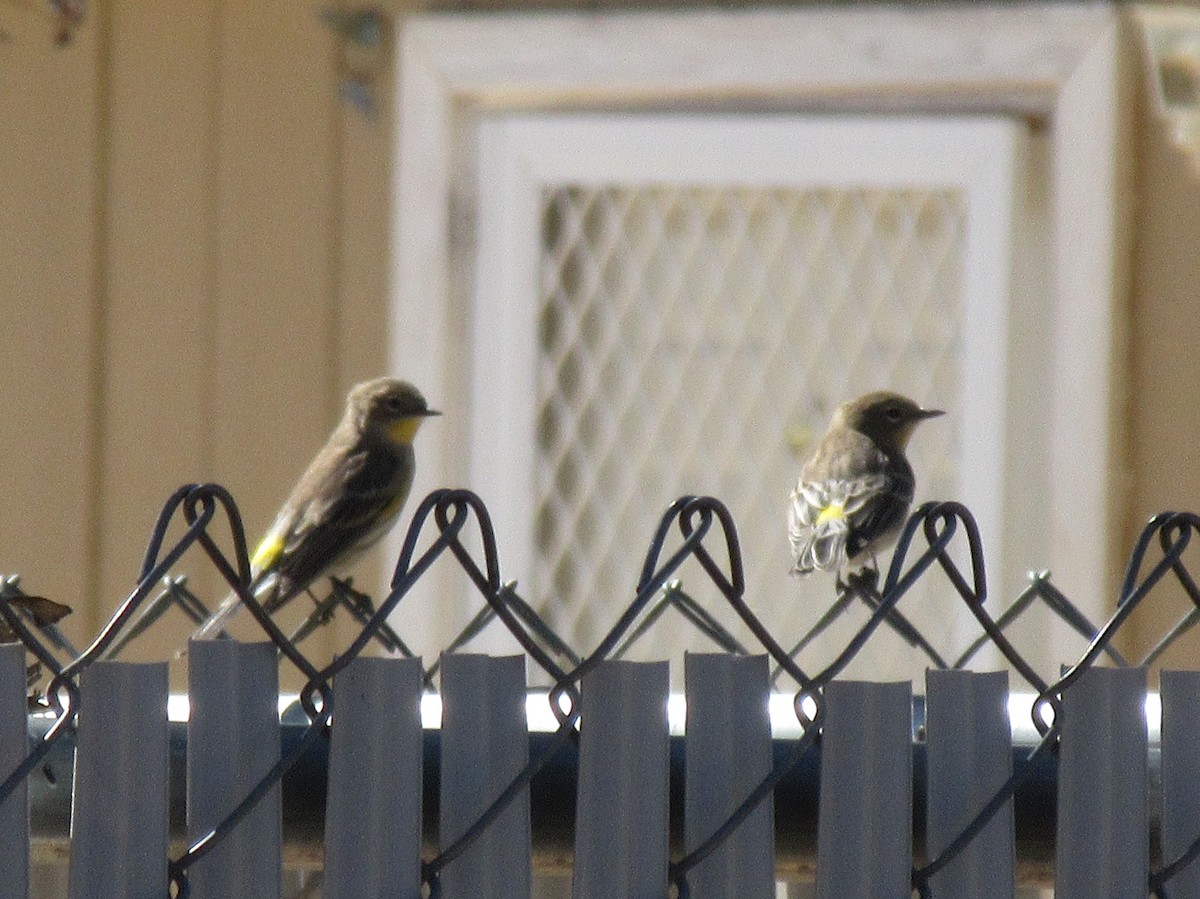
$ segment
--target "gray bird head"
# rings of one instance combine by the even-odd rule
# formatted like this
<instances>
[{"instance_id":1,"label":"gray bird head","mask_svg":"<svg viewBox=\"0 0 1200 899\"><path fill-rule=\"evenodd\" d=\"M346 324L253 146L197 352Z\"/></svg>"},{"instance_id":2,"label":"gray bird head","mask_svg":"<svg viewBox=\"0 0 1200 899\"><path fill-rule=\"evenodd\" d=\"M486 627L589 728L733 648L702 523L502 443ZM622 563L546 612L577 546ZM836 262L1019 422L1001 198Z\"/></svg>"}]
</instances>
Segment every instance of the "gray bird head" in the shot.
<instances>
[{"instance_id":1,"label":"gray bird head","mask_svg":"<svg viewBox=\"0 0 1200 899\"><path fill-rule=\"evenodd\" d=\"M423 395L409 382L391 378L379 378L356 385L350 392L347 403L347 414L352 417L359 431L375 430L397 442L411 442L420 424L426 417L440 415L438 411L429 409Z\"/></svg>"},{"instance_id":2,"label":"gray bird head","mask_svg":"<svg viewBox=\"0 0 1200 899\"><path fill-rule=\"evenodd\" d=\"M886 391L869 393L840 405L835 415L835 423L840 423L870 438L879 447L890 452L903 452L916 426L920 421L944 414L942 410L924 409L914 402L898 394Z\"/></svg>"}]
</instances>

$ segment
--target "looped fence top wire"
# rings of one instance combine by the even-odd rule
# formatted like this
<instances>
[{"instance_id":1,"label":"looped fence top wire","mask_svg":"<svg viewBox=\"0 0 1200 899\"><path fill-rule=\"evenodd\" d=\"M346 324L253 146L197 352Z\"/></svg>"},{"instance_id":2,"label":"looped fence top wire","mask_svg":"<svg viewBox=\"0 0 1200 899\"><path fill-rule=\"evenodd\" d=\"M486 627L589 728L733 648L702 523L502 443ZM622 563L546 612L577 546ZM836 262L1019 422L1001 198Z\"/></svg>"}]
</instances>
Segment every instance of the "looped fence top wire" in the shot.
<instances>
[{"instance_id":1,"label":"looped fence top wire","mask_svg":"<svg viewBox=\"0 0 1200 899\"><path fill-rule=\"evenodd\" d=\"M97 660L112 657L174 607L198 625L209 611L182 579L167 576L184 554L198 545L271 642L304 679L299 702L310 723L299 740L225 818L168 864L171 896L189 895L188 869L220 844L276 785L328 723L334 709L336 677L374 640L390 652L413 655L388 619L416 583L448 552L482 599L480 610L447 649L453 652L497 618L552 683L548 698L558 726L545 748L523 768L459 837L422 864L422 875L430 895L439 896L441 871L475 842L554 756L575 745L583 701L579 685L601 662L622 656L671 608L727 653L766 653L774 667L773 683L786 675L796 686L792 702L802 733L792 749L715 830L669 867L669 881L680 897L690 895L689 874L717 849L821 740L825 687L846 669L884 624L940 668L964 668L985 646L994 646L1036 692L1032 721L1042 739L942 852L911 872L913 889L929 897L931 879L975 838L1058 743L1063 721L1062 697L1102 656L1119 667L1129 664L1111 645L1116 632L1163 579L1180 584L1193 605L1137 665L1149 664L1200 618L1200 591L1182 558L1200 522L1193 513L1163 513L1150 521L1135 544L1113 616L1098 628L1040 572L1016 600L995 616L988 610L983 548L975 520L963 505L951 502L926 503L908 519L882 583L871 571L841 581L833 605L787 650L747 604L741 548L733 518L719 499L683 496L668 507L651 538L631 602L596 646L582 654L561 639L501 575L494 529L484 501L468 490L437 490L415 510L386 594L378 606L348 583L337 580L295 631L288 635L252 593L248 551L241 516L230 494L217 484L184 485L167 501L154 526L136 586L89 646L77 654L57 633L44 634L11 599L21 593L14 579L0 583L0 619L50 675L45 698L56 719L43 738L12 772L0 772L0 803L41 761L79 715L79 676ZM939 572L978 623L982 634L951 661L899 609L903 597L930 572ZM1083 655L1055 680L1046 682L1006 636L1011 624L1034 607L1045 608L1089 641ZM870 616L826 665L812 673L800 664L806 648L854 603L864 604ZM298 646L340 609L361 625L356 636L330 663L317 667ZM678 570L691 558L758 645L738 640L681 583ZM1200 856L1199 834L1186 851L1150 875L1149 892L1165 899L1171 878ZM167 547L168 529L182 515L184 534ZM966 570L955 561L954 547L965 548ZM436 662L425 671L425 684L432 686ZM433 539L418 555L421 538L431 530Z\"/></svg>"}]
</instances>

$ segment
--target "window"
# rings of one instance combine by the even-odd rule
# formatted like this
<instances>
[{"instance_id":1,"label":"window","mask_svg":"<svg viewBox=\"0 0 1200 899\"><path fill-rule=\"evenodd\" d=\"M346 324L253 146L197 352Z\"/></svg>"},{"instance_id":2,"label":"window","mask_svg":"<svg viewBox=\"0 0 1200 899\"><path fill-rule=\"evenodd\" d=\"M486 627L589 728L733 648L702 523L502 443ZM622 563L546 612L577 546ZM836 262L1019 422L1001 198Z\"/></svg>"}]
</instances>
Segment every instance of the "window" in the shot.
<instances>
[{"instance_id":1,"label":"window","mask_svg":"<svg viewBox=\"0 0 1200 899\"><path fill-rule=\"evenodd\" d=\"M714 494L729 506L740 528L750 605L782 635L814 621L834 597L831 577L790 578L784 503L802 460L840 401L871 389L894 388L953 414L923 429L911 446L922 498L961 498L980 516L992 566L1004 563L1003 481L1008 317L1014 308L1010 259L1017 166L1023 158L1024 125L1005 119L834 118L810 116L576 116L490 117L479 129L476 279L469 340L473 362L470 482L492 508L509 571L526 585L524 593L573 647L594 647L632 597L646 547L663 510L680 494ZM946 654L970 641L969 613L931 579L902 607ZM855 669L877 675L919 674L925 663L882 640L873 641ZM659 625L653 651L712 648L693 628L672 616ZM682 586L697 588L704 576L694 569Z\"/></svg>"},{"instance_id":2,"label":"window","mask_svg":"<svg viewBox=\"0 0 1200 899\"><path fill-rule=\"evenodd\" d=\"M876 8L411 17L402 31L397 150L393 364L450 413L422 445L416 491L444 484L477 488L495 513L504 577L517 578L523 595L581 590L561 612L568 627L599 627L606 553L630 574L610 601L623 608L640 564L614 541L646 542L612 497L577 504L639 470L662 493L699 486L729 502L741 527L749 571L776 572L785 546L781 510L802 447L845 393L887 382L953 414L923 428L911 445L921 496L963 498L984 526L993 602L1007 605L1027 568L1052 568L1055 583L1098 620L1112 591L1113 534L1118 532L1119 371L1127 196L1118 173L1129 169L1117 18L1099 7L941 10ZM790 330L821 302L830 334L845 334L858 292L866 296L858 344L815 343L843 369L793 395L763 403L748 372L761 363L763 376L811 381L812 373L783 365L782 336L762 331L767 318ZM441 647L465 619L463 578L451 571L444 587L428 588L430 615L404 613L405 633L427 651ZM1035 663L1051 674L1070 632L1055 623L1023 639ZM889 315L923 335L929 351L892 353L880 343ZM791 580L759 588L782 616L804 606ZM650 320L660 325L649 370L634 342ZM684 441L690 460L662 467L664 433ZM563 547L576 538L589 544L588 555L566 562ZM626 407L639 384L648 384L646 411ZM722 417L714 397L725 390L740 408ZM649 425L642 452L616 450ZM696 397L668 378L695 372ZM796 149L811 139L825 148L798 158ZM732 465L751 446L765 455ZM747 154L754 168L730 178ZM828 245L805 245L822 229ZM944 40L951 28L972 40Z\"/></svg>"}]
</instances>

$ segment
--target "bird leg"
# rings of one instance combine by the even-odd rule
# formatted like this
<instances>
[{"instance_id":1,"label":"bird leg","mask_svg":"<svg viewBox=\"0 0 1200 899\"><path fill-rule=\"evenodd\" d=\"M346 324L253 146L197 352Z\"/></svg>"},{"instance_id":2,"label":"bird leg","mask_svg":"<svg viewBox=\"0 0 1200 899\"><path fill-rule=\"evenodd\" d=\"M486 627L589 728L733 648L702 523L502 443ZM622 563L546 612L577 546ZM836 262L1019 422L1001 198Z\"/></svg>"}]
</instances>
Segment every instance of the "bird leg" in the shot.
<instances>
[{"instance_id":1,"label":"bird leg","mask_svg":"<svg viewBox=\"0 0 1200 899\"><path fill-rule=\"evenodd\" d=\"M948 663L924 636L916 626L893 605L883 614L887 624L911 646L924 652L937 668L949 668ZM880 606L883 600L878 590L879 572L873 563L848 576L843 583L839 571L839 591L845 590L851 595L857 595L874 613Z\"/></svg>"},{"instance_id":2,"label":"bird leg","mask_svg":"<svg viewBox=\"0 0 1200 899\"><path fill-rule=\"evenodd\" d=\"M839 594L850 589L862 595L871 595L878 596L878 586L880 574L873 556L870 564L864 566L852 573L847 574L844 581L840 569L836 577L835 585Z\"/></svg>"}]
</instances>

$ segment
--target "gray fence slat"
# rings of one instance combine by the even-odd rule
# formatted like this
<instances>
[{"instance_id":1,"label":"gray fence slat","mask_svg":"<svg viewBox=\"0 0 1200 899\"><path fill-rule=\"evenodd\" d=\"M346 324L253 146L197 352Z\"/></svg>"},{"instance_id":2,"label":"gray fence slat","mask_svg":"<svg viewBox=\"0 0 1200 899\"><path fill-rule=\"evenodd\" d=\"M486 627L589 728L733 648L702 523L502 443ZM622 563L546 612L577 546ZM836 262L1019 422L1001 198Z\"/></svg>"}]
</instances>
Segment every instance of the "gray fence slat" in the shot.
<instances>
[{"instance_id":1,"label":"gray fence slat","mask_svg":"<svg viewBox=\"0 0 1200 899\"><path fill-rule=\"evenodd\" d=\"M1056 883L1055 899L1094 899L1098 897L1144 897L1147 892L1148 864L1148 817L1147 730L1144 709L1146 678L1145 668L1113 669L1098 668L1086 671L1063 695L1064 718L1059 763Z\"/></svg>"},{"instance_id":2,"label":"gray fence slat","mask_svg":"<svg viewBox=\"0 0 1200 899\"><path fill-rule=\"evenodd\" d=\"M1162 706L1161 761L1163 803L1162 816L1162 838L1164 862L1170 862L1179 857L1200 834L1200 780L1196 776L1196 748L1200 743L1200 671L1164 671L1159 674ZM1194 862L1169 881L1171 899L1200 899L1200 863Z\"/></svg>"},{"instance_id":3,"label":"gray fence slat","mask_svg":"<svg viewBox=\"0 0 1200 899\"><path fill-rule=\"evenodd\" d=\"M662 662L605 661L583 678L573 899L639 899L664 896L667 884L669 731L667 717L668 663Z\"/></svg>"},{"instance_id":4,"label":"gray fence slat","mask_svg":"<svg viewBox=\"0 0 1200 899\"><path fill-rule=\"evenodd\" d=\"M25 759L29 749L26 698L25 650L20 644L0 644L0 783ZM0 873L0 899L27 899L29 892L29 825L27 784L23 780L0 806Z\"/></svg>"},{"instance_id":5,"label":"gray fence slat","mask_svg":"<svg viewBox=\"0 0 1200 899\"><path fill-rule=\"evenodd\" d=\"M773 761L768 701L769 673L766 655L688 654L685 659L686 726L685 853L691 852L712 835L771 772ZM768 794L754 811L720 846L688 875L692 899L775 897L773 795Z\"/></svg>"},{"instance_id":6,"label":"gray fence slat","mask_svg":"<svg viewBox=\"0 0 1200 899\"><path fill-rule=\"evenodd\" d=\"M420 712L422 670L421 659L381 658L358 658L336 677L327 792L324 881L322 887L323 899L419 899L421 892L421 848L423 739Z\"/></svg>"},{"instance_id":7,"label":"gray fence slat","mask_svg":"<svg viewBox=\"0 0 1200 899\"><path fill-rule=\"evenodd\" d=\"M190 712L187 747L187 831L191 841L204 836L235 808L280 758L280 734L278 708L278 655L273 643L243 643L231 640L190 641L189 684ZM282 817L280 791L277 785L219 846L188 870L193 899L278 899L281 888Z\"/></svg>"},{"instance_id":8,"label":"gray fence slat","mask_svg":"<svg viewBox=\"0 0 1200 899\"><path fill-rule=\"evenodd\" d=\"M912 792L911 684L834 681L825 689L825 719L822 742L818 822L817 899L910 899L912 836L911 814Z\"/></svg>"},{"instance_id":9,"label":"gray fence slat","mask_svg":"<svg viewBox=\"0 0 1200 899\"><path fill-rule=\"evenodd\" d=\"M167 664L100 661L82 674L73 791L72 842L68 878L70 899L162 899L167 889L168 833L168 733L167 710L168 683Z\"/></svg>"},{"instance_id":10,"label":"gray fence slat","mask_svg":"<svg viewBox=\"0 0 1200 899\"><path fill-rule=\"evenodd\" d=\"M1011 730L1007 708L1008 677L1006 672L981 673L932 669L927 672L926 745L928 802L927 839L931 859L948 846L1009 778L1012 772ZM934 899L999 899L1016 895L1014 806L1010 799L988 824L930 883Z\"/></svg>"},{"instance_id":11,"label":"gray fence slat","mask_svg":"<svg viewBox=\"0 0 1200 899\"><path fill-rule=\"evenodd\" d=\"M472 654L443 654L442 659L442 755L440 797L440 838L443 849L464 833L528 762L529 743L526 707L525 657L521 655L497 658ZM530 810L529 792L527 787L464 853L445 867L441 879L443 896L447 899L511 899L532 894Z\"/></svg>"}]
</instances>

